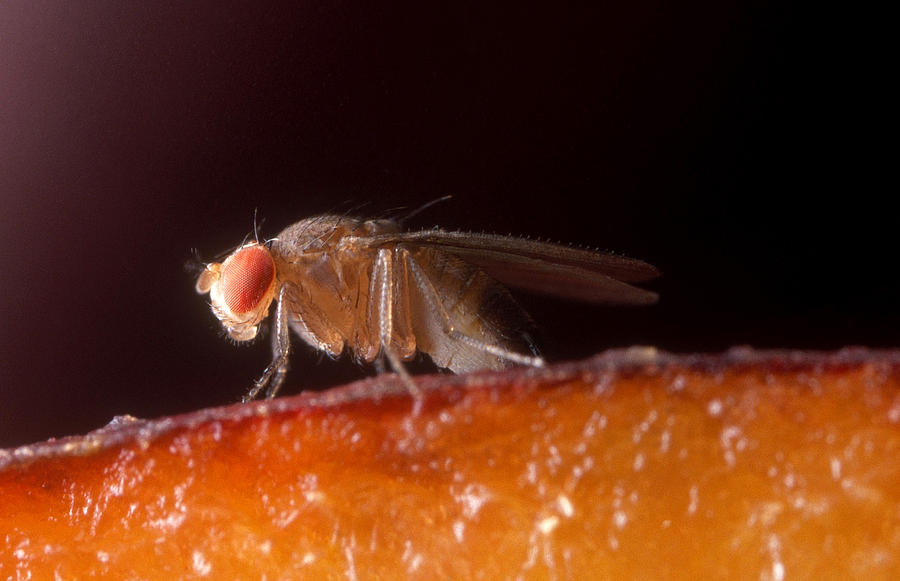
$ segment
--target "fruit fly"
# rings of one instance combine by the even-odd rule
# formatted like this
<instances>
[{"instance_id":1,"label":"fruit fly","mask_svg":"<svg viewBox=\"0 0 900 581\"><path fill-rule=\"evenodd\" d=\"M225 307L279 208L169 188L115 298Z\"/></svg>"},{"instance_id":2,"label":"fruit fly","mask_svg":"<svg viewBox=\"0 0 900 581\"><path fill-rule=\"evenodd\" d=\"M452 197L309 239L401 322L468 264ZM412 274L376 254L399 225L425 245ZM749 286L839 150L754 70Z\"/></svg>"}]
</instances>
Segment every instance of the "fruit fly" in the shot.
<instances>
[{"instance_id":1,"label":"fruit fly","mask_svg":"<svg viewBox=\"0 0 900 581\"><path fill-rule=\"evenodd\" d=\"M501 369L516 364L543 366L543 359L529 351L530 343L523 331L531 320L509 293L505 286L593 303L648 304L656 302L657 294L628 284L653 279L659 271L645 262L615 255L515 237L441 230L403 231L400 221L388 219L363 219L337 215L320 215L294 223L271 240L245 242L223 261L206 264L196 283L197 293L209 293L212 310L232 340L247 341L255 338L272 302L276 302L273 325L273 360L243 399L251 400L264 390L267 397L274 397L285 380L291 344L289 329L309 344L335 358L347 350L361 362L376 363L381 370L385 358L419 401L420 395L404 366L418 351L427 354L437 366L458 373L479 369Z\"/></svg>"}]
</instances>

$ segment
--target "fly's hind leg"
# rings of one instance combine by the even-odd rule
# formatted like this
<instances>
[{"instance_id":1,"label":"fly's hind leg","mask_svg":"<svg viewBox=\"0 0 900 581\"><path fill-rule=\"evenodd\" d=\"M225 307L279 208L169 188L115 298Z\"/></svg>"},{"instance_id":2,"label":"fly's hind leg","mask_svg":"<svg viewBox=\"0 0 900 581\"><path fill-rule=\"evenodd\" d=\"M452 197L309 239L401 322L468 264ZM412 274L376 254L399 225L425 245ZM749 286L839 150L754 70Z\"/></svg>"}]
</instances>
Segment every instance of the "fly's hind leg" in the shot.
<instances>
[{"instance_id":1,"label":"fly's hind leg","mask_svg":"<svg viewBox=\"0 0 900 581\"><path fill-rule=\"evenodd\" d=\"M283 383L289 364L290 342L286 301L287 286L285 283L279 293L274 321L273 338L273 360L267 367L261 377L257 380L247 394L242 398L242 402L247 402L256 398L261 390L266 388L266 398L274 398Z\"/></svg>"},{"instance_id":2,"label":"fly's hind leg","mask_svg":"<svg viewBox=\"0 0 900 581\"><path fill-rule=\"evenodd\" d=\"M393 369L400 377L414 399L414 415L418 415L423 401L423 394L421 390L414 382L405 367L400 356L393 347L396 315L404 316L394 312L395 300L400 304L405 304L406 298L403 294L404 289L400 289L399 296L395 296L395 286L397 277L393 275L394 263L391 251L387 249L379 249L376 259L373 274L374 295L370 296L370 300L376 302L371 306L377 306L377 318L378 336L381 352L387 359ZM400 324L408 322L405 320Z\"/></svg>"},{"instance_id":3,"label":"fly's hind leg","mask_svg":"<svg viewBox=\"0 0 900 581\"><path fill-rule=\"evenodd\" d=\"M400 249L402 260L408 265L417 286L420 290L431 311L438 314L441 325L442 331L449 337L496 356L523 365L542 367L546 364L540 356L530 356L514 352L497 345L485 342L465 334L456 329L450 316L444 306L440 296L428 276L407 250Z\"/></svg>"}]
</instances>

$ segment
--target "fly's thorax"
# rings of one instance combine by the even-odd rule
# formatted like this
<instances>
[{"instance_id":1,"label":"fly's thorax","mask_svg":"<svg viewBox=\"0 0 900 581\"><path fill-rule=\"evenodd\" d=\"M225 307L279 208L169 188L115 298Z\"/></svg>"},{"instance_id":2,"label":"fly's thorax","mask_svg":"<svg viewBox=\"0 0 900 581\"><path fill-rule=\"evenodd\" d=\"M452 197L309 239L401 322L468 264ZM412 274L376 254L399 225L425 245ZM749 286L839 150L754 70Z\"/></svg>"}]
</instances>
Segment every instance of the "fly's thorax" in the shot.
<instances>
[{"instance_id":1,"label":"fly's thorax","mask_svg":"<svg viewBox=\"0 0 900 581\"><path fill-rule=\"evenodd\" d=\"M259 323L267 316L269 307L275 295L277 283L276 266L268 247L253 241L240 247L221 263L209 263L198 278L196 285L197 292L210 294L211 307L230 337L238 341L252 340L257 334Z\"/></svg>"},{"instance_id":2,"label":"fly's thorax","mask_svg":"<svg viewBox=\"0 0 900 581\"><path fill-rule=\"evenodd\" d=\"M393 234L401 232L401 226L397 221L389 219L372 219L364 222L357 227L353 234L357 236L371 236L383 234Z\"/></svg>"},{"instance_id":3,"label":"fly's thorax","mask_svg":"<svg viewBox=\"0 0 900 581\"><path fill-rule=\"evenodd\" d=\"M300 221L283 230L272 240L270 246L273 253L288 262L296 262L304 255L337 250L345 254L355 252L357 248L353 241L356 237L366 237L400 232L400 225L395 221L387 219L362 220L358 218L338 215L321 215Z\"/></svg>"},{"instance_id":4,"label":"fly's thorax","mask_svg":"<svg viewBox=\"0 0 900 581\"><path fill-rule=\"evenodd\" d=\"M279 283L285 287L285 306L290 321L297 322L302 329L311 326L326 326L348 340L353 337L358 313L363 312L368 299L369 276L372 260L365 256L346 254L335 248L330 247L326 250L298 252L279 252L286 247L273 245L272 254L278 274ZM304 339L308 333L298 330Z\"/></svg>"},{"instance_id":5,"label":"fly's thorax","mask_svg":"<svg viewBox=\"0 0 900 581\"><path fill-rule=\"evenodd\" d=\"M323 304L341 303L359 305L360 293L367 294L369 279L377 250L359 241L367 237L400 231L398 223L389 219L363 220L358 218L334 215L321 215L298 222L285 229L269 242L269 246L280 280L301 288L300 292Z\"/></svg>"},{"instance_id":6,"label":"fly's thorax","mask_svg":"<svg viewBox=\"0 0 900 581\"><path fill-rule=\"evenodd\" d=\"M334 215L321 215L297 222L281 231L270 243L270 248L274 254L289 262L294 261L307 254L326 252L337 247L341 239L349 235L362 223L359 219Z\"/></svg>"}]
</instances>

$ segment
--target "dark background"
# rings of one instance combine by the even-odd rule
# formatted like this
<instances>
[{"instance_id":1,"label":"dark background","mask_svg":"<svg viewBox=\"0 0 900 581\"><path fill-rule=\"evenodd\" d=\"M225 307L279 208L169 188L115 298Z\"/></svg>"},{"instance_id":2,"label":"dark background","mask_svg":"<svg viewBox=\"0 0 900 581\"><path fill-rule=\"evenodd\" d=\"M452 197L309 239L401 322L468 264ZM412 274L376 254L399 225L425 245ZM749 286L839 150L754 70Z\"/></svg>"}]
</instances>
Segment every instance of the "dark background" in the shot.
<instances>
[{"instance_id":1,"label":"dark background","mask_svg":"<svg viewBox=\"0 0 900 581\"><path fill-rule=\"evenodd\" d=\"M879 129L843 15L809 14L791 3L709 2L633 2L494 6L457 2L424 8L416 2L366 9L350 3L192 3L174 8L146 2L3 2L0 16L0 448L91 430L119 414L153 417L235 402L269 360L268 340L245 347L228 343L183 266L195 247L207 259L234 246L250 231L255 207L268 237L303 216L365 203L360 213L378 213L452 194L455 198L421 214L412 224L521 234L610 249L650 261L666 274L651 286L663 296L659 306L641 309L602 308L519 295L544 332L544 352L550 360L582 357L609 347L644 343L679 352L720 351L734 345L826 349L849 345L896 346L898 334L895 221L886 200L897 192L872 178L887 158L870 153L863 130ZM300 347L284 394L356 379L366 372L346 360L331 363Z\"/></svg>"}]
</instances>

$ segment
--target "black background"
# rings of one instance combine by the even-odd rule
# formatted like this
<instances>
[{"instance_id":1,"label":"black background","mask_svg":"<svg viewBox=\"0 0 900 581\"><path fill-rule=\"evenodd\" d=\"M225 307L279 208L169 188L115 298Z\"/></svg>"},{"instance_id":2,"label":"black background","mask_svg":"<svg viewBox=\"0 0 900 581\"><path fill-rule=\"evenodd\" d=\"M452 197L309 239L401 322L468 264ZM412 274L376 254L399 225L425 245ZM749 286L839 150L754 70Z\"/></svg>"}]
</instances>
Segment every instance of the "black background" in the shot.
<instances>
[{"instance_id":1,"label":"black background","mask_svg":"<svg viewBox=\"0 0 900 581\"><path fill-rule=\"evenodd\" d=\"M153 417L235 402L269 360L267 340L246 347L229 344L183 266L195 247L207 258L233 247L249 232L256 207L266 236L309 214L364 204L359 213L377 213L453 194L453 200L430 209L412 224L529 235L613 250L647 260L666 274L651 286L663 296L658 307L616 310L520 296L544 331L544 352L550 360L583 357L608 347L648 344L679 352L719 351L734 345L828 349L849 345L894 346L898 337L895 219L887 202L897 191L873 179L885 158L870 153L865 131L879 133L866 79L842 15L809 14L791 3L711 2L640 2L504 5L456 2L424 7L414 1L371 9L348 3L191 3L173 8L146 2L2 3L0 20L0 448L90 430L119 414ZM331 363L303 347L296 351L285 394L352 380L366 373L347 360Z\"/></svg>"}]
</instances>

